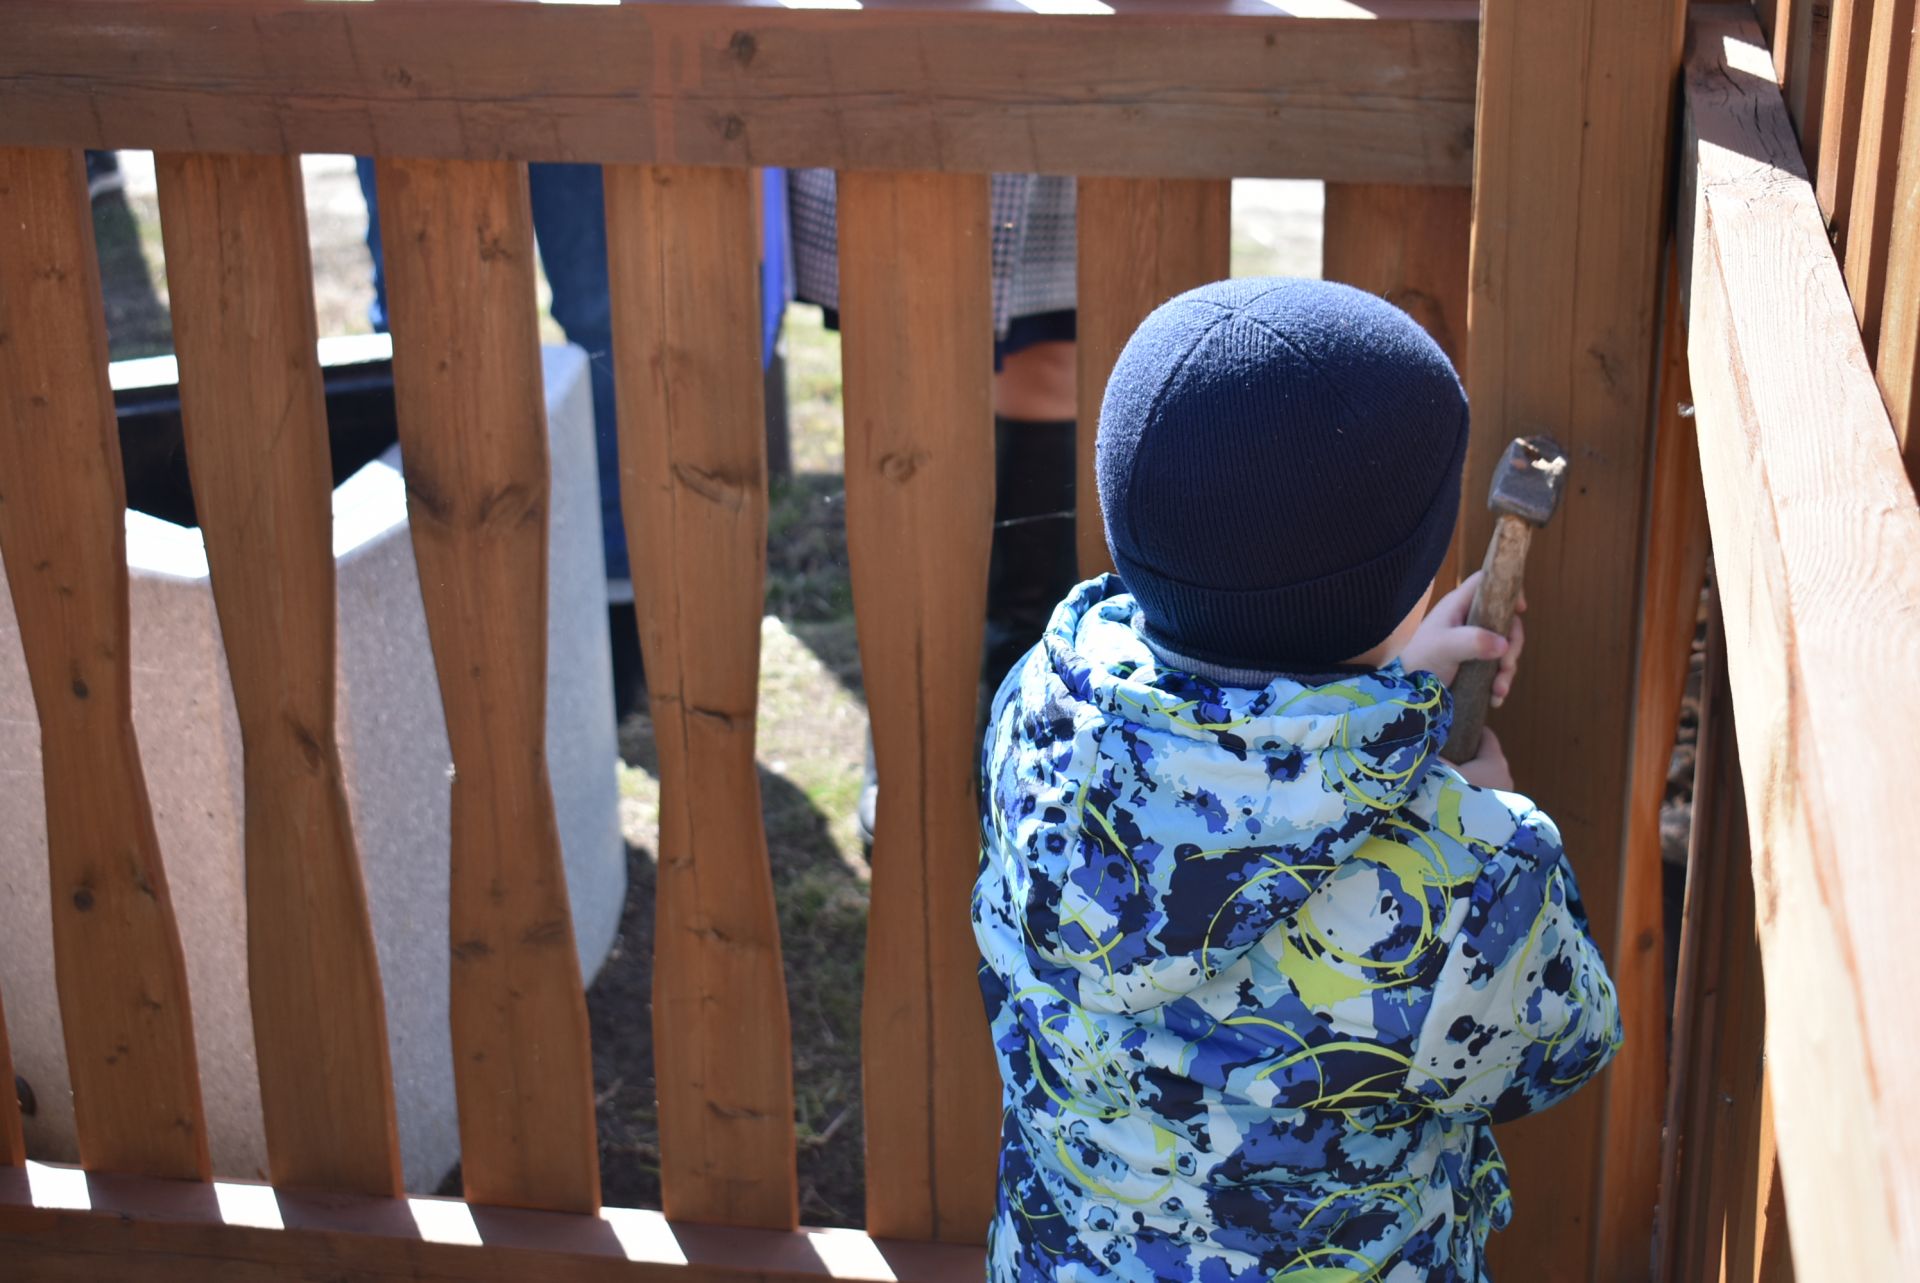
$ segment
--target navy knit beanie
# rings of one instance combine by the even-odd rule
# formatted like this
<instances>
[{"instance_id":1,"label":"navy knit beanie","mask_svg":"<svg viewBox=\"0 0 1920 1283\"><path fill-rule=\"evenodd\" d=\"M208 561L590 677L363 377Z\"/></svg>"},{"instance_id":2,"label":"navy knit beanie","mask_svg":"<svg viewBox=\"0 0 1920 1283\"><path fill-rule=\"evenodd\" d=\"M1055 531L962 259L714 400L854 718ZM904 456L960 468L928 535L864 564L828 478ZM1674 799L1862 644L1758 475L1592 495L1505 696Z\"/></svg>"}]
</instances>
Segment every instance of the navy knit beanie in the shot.
<instances>
[{"instance_id":1,"label":"navy knit beanie","mask_svg":"<svg viewBox=\"0 0 1920 1283\"><path fill-rule=\"evenodd\" d=\"M1181 295L1152 312L1126 344L1107 387L1098 432L1096 470L1108 545L1120 576L1139 603L1147 636L1181 655L1224 666L1272 670L1338 664L1379 645L1412 609L1443 561L1457 515L1468 424L1466 397L1447 356L1411 317L1372 294L1334 283L1272 278L1224 280Z\"/></svg>"}]
</instances>

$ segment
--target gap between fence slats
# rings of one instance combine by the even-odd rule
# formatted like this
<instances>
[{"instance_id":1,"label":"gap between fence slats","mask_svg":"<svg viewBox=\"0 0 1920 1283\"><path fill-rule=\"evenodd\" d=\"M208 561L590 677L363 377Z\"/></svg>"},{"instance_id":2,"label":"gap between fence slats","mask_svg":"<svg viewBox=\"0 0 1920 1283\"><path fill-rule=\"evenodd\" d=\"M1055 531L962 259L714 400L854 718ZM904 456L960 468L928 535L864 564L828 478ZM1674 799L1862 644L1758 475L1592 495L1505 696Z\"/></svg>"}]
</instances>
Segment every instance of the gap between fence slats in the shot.
<instances>
[{"instance_id":1,"label":"gap between fence slats","mask_svg":"<svg viewBox=\"0 0 1920 1283\"><path fill-rule=\"evenodd\" d=\"M1391 185L1327 183L1325 194L1322 276L1379 294L1414 317L1434 338L1463 377L1466 369L1467 307L1471 193L1464 189ZM1462 579L1462 523L1456 523L1452 544L1437 577L1434 592L1437 599Z\"/></svg>"},{"instance_id":2,"label":"gap between fence slats","mask_svg":"<svg viewBox=\"0 0 1920 1283\"><path fill-rule=\"evenodd\" d=\"M81 1159L89 1168L204 1180L209 1164L185 969L132 724L124 486L107 365L107 343L91 214L81 158L75 151L0 149L0 524L0 540L40 725L52 897L55 966Z\"/></svg>"},{"instance_id":3,"label":"gap between fence slats","mask_svg":"<svg viewBox=\"0 0 1920 1283\"><path fill-rule=\"evenodd\" d=\"M0 1167L0 1258L40 1283L276 1283L288 1279L364 1279L377 1283L497 1283L564 1279L569 1283L737 1283L784 1279L804 1283L978 1283L984 1274L979 1248L881 1240L853 1230L774 1231L668 1222L660 1212L610 1208L595 1216L495 1208L436 1198L374 1199L342 1194L314 1195L234 1182L199 1184L93 1176L68 1168L32 1163L25 1169Z\"/></svg>"},{"instance_id":4,"label":"gap between fence slats","mask_svg":"<svg viewBox=\"0 0 1920 1283\"><path fill-rule=\"evenodd\" d=\"M609 167L606 188L620 414L621 488L633 565L648 567L634 582L659 762L661 804L653 986L654 1073L658 1084L663 1208L674 1219L788 1229L797 1224L794 1111L788 1005L754 749L766 548L767 503L755 205L751 177L745 170Z\"/></svg>"},{"instance_id":5,"label":"gap between fence slats","mask_svg":"<svg viewBox=\"0 0 1920 1283\"><path fill-rule=\"evenodd\" d=\"M1528 570L1529 642L1525 673L1494 723L1510 761L1522 764L1517 784L1557 820L1600 940L1617 928L1631 738L1639 546L1642 537L1665 172L1646 159L1665 153L1684 13L1680 0L1591 0L1545 6L1522 0L1488 0L1484 9L1469 322L1468 385L1475 409L1465 493L1480 496L1510 438L1544 430L1562 440L1572 460L1567 494L1555 519L1536 539ZM1490 1273L1574 1283L1643 1266L1618 1255L1627 1245L1594 1241L1602 1091L1580 1092L1548 1114L1504 1129L1503 1141L1517 1189L1514 1224L1489 1245ZM1463 546L1470 560L1489 538L1492 516L1476 501L1465 506Z\"/></svg>"},{"instance_id":6,"label":"gap between fence slats","mask_svg":"<svg viewBox=\"0 0 1920 1283\"><path fill-rule=\"evenodd\" d=\"M1844 253L1849 221L1866 79L1865 74L1875 0L1833 0L1817 165L1813 166L1818 204L1831 228L1836 246Z\"/></svg>"},{"instance_id":7,"label":"gap between fence slats","mask_svg":"<svg viewBox=\"0 0 1920 1283\"><path fill-rule=\"evenodd\" d=\"M1754 828L1756 898L1769 1008L1792 1015L1769 1028L1766 1047L1793 1252L1808 1276L1855 1279L1920 1277L1920 1089L1909 1069L1920 1057L1920 1027L1889 1015L1907 1009L1908 908L1920 895L1907 824L1920 749L1911 732L1920 715L1920 519L1785 112L1750 19L1696 19L1685 84L1689 119L1684 145L1698 151L1689 345L1703 470L1724 614L1748 813Z\"/></svg>"},{"instance_id":8,"label":"gap between fence slats","mask_svg":"<svg viewBox=\"0 0 1920 1283\"><path fill-rule=\"evenodd\" d=\"M315 5L304 0L10 0L0 11L0 143L270 152L295 151L527 160L1204 177L1230 175L1466 184L1470 175L1477 9L1455 0L1346 6L1338 17L1296 18L1267 5L1212 11L1045 15L1020 8L810 11L755 4L526 5L487 0L439 0L432 4Z\"/></svg>"},{"instance_id":9,"label":"gap between fence slats","mask_svg":"<svg viewBox=\"0 0 1920 1283\"><path fill-rule=\"evenodd\" d=\"M1120 353L1138 325L1158 305L1184 291L1230 275L1231 182L1223 180L1081 178L1077 192L1078 318L1077 322L1078 424L1077 538L1080 573L1084 578L1113 569L1105 541L1094 470L1094 447L1105 388Z\"/></svg>"},{"instance_id":10,"label":"gap between fence slats","mask_svg":"<svg viewBox=\"0 0 1920 1283\"><path fill-rule=\"evenodd\" d=\"M25 1152L21 1113L13 1072L9 1041L5 1021L4 1005L0 1003L0 1166L17 1166L25 1162Z\"/></svg>"},{"instance_id":11,"label":"gap between fence slats","mask_svg":"<svg viewBox=\"0 0 1920 1283\"><path fill-rule=\"evenodd\" d=\"M1885 292L1879 330L1880 345L1875 362L1876 376L1911 476L1920 480L1920 439L1912 430L1912 417L1920 374L1920 92L1908 92L1902 105L1902 125L1897 167L1893 176L1892 221ZM1914 87L1913 62L1920 57L1920 39L1909 44L1909 88Z\"/></svg>"},{"instance_id":12,"label":"gap between fence slats","mask_svg":"<svg viewBox=\"0 0 1920 1283\"><path fill-rule=\"evenodd\" d=\"M324 392L320 375L303 189L298 158L175 154L156 158L188 460L244 745L248 977L270 1171L275 1183L397 1196L402 1184L381 980L343 782L335 726L335 583L331 536L332 476Z\"/></svg>"},{"instance_id":13,"label":"gap between fence slats","mask_svg":"<svg viewBox=\"0 0 1920 1283\"><path fill-rule=\"evenodd\" d=\"M1894 212L1894 188L1916 0L1875 0L1865 68L1861 113L1844 252L1845 279L1870 360L1877 352Z\"/></svg>"},{"instance_id":14,"label":"gap between fence slats","mask_svg":"<svg viewBox=\"0 0 1920 1283\"><path fill-rule=\"evenodd\" d=\"M857 624L879 781L862 1027L868 1229L887 1237L979 1242L991 1220L999 1133L999 1083L979 990L969 908L981 840L974 786L977 752L976 718L993 501L992 339L987 181L985 177L848 172L839 179L840 298L842 307L848 540Z\"/></svg>"},{"instance_id":15,"label":"gap between fence slats","mask_svg":"<svg viewBox=\"0 0 1920 1283\"><path fill-rule=\"evenodd\" d=\"M587 1017L545 752L549 468L544 395L537 333L532 228L525 166L512 163L381 159L377 187L386 241L396 403L412 537L453 759L451 823L451 1025L465 1192L474 1201L588 1213L599 1206L599 1179Z\"/></svg>"},{"instance_id":16,"label":"gap between fence slats","mask_svg":"<svg viewBox=\"0 0 1920 1283\"><path fill-rule=\"evenodd\" d=\"M1625 1042L1598 1090L1604 1092L1601 1130L1602 1160L1595 1240L1616 1245L1609 1280L1643 1279L1653 1248L1653 1227L1660 1189L1662 1121L1654 1105L1666 1099L1668 1015L1661 818L1687 679L1708 552L1708 535L1697 448L1690 420L1683 416L1692 399L1687 370L1684 301L1680 298L1677 254L1669 252L1663 300L1664 318L1641 605L1626 845L1619 892L1619 919L1607 951L1624 1022Z\"/></svg>"}]
</instances>

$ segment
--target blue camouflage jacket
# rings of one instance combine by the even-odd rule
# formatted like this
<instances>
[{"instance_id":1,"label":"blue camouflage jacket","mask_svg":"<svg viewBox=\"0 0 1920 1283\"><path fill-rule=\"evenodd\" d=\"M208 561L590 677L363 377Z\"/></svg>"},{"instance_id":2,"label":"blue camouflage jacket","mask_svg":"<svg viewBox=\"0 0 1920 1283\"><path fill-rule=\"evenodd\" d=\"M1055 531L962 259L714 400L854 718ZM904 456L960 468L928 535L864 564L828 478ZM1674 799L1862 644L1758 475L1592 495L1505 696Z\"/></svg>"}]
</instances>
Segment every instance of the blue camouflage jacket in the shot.
<instances>
[{"instance_id":1,"label":"blue camouflage jacket","mask_svg":"<svg viewBox=\"0 0 1920 1283\"><path fill-rule=\"evenodd\" d=\"M1601 1068L1621 1041L1616 1001L1552 821L1521 796L1474 788L1437 757L1450 714L1439 680L1398 666L1309 684L1283 678L1258 689L1218 685L1161 664L1134 629L1135 602L1111 576L1079 586L997 695L983 756L983 860L972 908L984 989L1005 1090L999 1200L988 1251L991 1280L1122 1283L1482 1283L1485 1238L1511 1218L1507 1177L1489 1126L1553 1105Z\"/></svg>"}]
</instances>

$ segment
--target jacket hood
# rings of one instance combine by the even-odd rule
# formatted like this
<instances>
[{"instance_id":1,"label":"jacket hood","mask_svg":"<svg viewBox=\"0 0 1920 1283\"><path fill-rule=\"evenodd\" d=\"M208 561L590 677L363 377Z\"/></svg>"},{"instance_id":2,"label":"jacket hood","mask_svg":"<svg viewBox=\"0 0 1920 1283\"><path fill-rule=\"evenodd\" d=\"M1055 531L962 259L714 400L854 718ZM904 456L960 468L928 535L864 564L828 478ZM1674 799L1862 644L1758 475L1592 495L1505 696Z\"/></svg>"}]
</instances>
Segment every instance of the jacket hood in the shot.
<instances>
[{"instance_id":1,"label":"jacket hood","mask_svg":"<svg viewBox=\"0 0 1920 1283\"><path fill-rule=\"evenodd\" d=\"M1035 876L1025 908L1027 943L1091 1010L1142 1010L1209 982L1299 906L1408 801L1435 760L1451 719L1448 695L1432 673L1407 674L1397 662L1380 670L1327 675L1279 676L1258 688L1224 685L1163 665L1137 630L1138 606L1115 576L1085 582L1056 609L1043 642L1002 688L988 751L987 776L1011 770L1026 778L1021 816L995 816L1017 843L1030 831ZM1007 709L1047 722L1038 736L1007 736ZM1034 760L1008 761L995 745L1030 737ZM1150 834L1135 818L1151 808Z\"/></svg>"}]
</instances>

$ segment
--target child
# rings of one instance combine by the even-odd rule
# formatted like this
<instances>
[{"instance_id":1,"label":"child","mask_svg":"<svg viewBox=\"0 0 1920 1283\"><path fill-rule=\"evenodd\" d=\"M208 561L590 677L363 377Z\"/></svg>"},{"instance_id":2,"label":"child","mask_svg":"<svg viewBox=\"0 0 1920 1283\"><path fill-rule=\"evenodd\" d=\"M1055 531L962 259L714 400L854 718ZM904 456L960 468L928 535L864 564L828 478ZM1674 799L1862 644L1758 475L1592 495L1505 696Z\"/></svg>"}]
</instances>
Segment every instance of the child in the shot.
<instances>
[{"instance_id":1,"label":"child","mask_svg":"<svg viewBox=\"0 0 1920 1283\"><path fill-rule=\"evenodd\" d=\"M1133 335L1107 387L1096 452L1101 506L1118 574L1078 586L998 692L983 759L983 864L973 903L983 983L1005 1089L999 1205L988 1248L991 1280L1259 1283L1482 1283L1485 1238L1511 1219L1508 1181L1489 1126L1551 1106L1604 1066L1621 1039L1615 997L1551 820L1511 788L1496 739L1460 769L1437 757L1451 718L1446 684L1464 658L1505 656L1495 695L1505 696L1519 642L1464 626L1471 581L1420 621L1455 522L1469 417L1458 379L1436 344L1404 313L1356 289L1299 280L1234 280L1197 289L1162 306Z\"/></svg>"}]
</instances>

